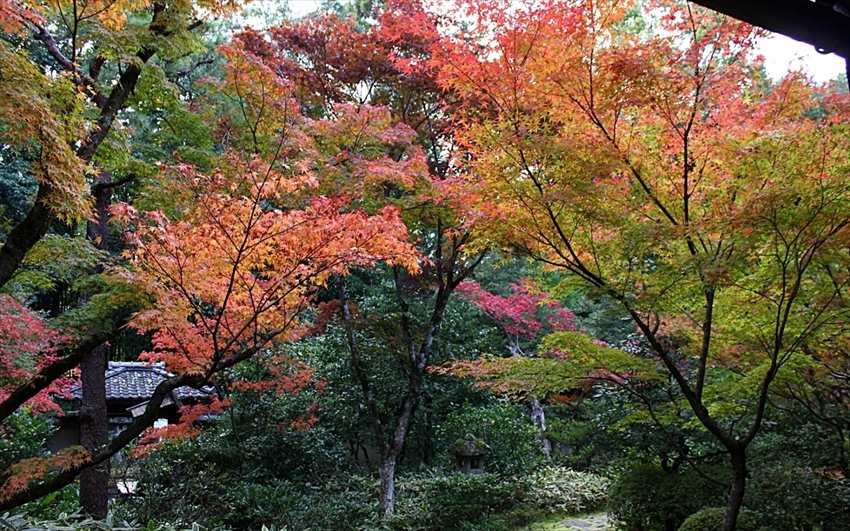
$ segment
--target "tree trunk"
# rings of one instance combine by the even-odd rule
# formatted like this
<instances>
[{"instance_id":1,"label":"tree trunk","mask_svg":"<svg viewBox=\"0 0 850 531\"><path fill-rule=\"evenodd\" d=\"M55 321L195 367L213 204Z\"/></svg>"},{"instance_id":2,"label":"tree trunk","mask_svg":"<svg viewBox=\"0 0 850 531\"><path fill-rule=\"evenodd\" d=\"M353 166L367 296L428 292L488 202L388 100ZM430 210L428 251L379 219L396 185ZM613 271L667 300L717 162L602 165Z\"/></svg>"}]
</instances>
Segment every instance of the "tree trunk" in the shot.
<instances>
[{"instance_id":1,"label":"tree trunk","mask_svg":"<svg viewBox=\"0 0 850 531\"><path fill-rule=\"evenodd\" d=\"M743 502L747 472L746 459L746 448L736 449L731 451L731 461L733 473L732 484L729 494L726 511L723 522L722 531L734 531L739 513Z\"/></svg>"},{"instance_id":2,"label":"tree trunk","mask_svg":"<svg viewBox=\"0 0 850 531\"><path fill-rule=\"evenodd\" d=\"M412 368L408 382L408 392L402 403L396 425L391 438L382 448L380 469L381 483L381 491L379 511L380 516L392 514L394 507L394 479L397 463L406 443L412 421L418 406L422 391L423 366Z\"/></svg>"},{"instance_id":3,"label":"tree trunk","mask_svg":"<svg viewBox=\"0 0 850 531\"><path fill-rule=\"evenodd\" d=\"M399 323L404 340L405 351L402 363L407 374L407 391L399 407L394 429L389 437L372 391L370 379L362 359L353 326L353 320L348 305L344 281L339 281L339 300L354 371L359 381L370 417L373 431L380 447L381 462L380 467L380 498L379 515L384 516L392 514L394 507L394 480L397 463L403 449L422 394L423 380L427 363L436 333L440 325L452 292L483 260L484 254L480 255L467 266L459 266L460 250L466 242L468 234L452 241L452 251L445 263L442 258L443 240L442 225L438 224L437 230L436 291L434 295L434 305L425 329L421 334L415 332L415 326L410 315L410 306L405 298L401 268L393 265L392 271L399 311ZM418 344L416 338L422 338Z\"/></svg>"},{"instance_id":4,"label":"tree trunk","mask_svg":"<svg viewBox=\"0 0 850 531\"><path fill-rule=\"evenodd\" d=\"M108 444L108 414L107 410L105 372L107 368L108 344L103 344L93 349L81 362L81 385L83 394L80 412L80 443L92 453ZM84 470L80 477L80 504L83 512L97 519L105 519L107 515L108 497L108 460L98 465ZM102 251L107 248L109 208L112 196L111 179L109 173L101 173L95 178L93 193L95 199L93 219L87 223L87 239Z\"/></svg>"},{"instance_id":5,"label":"tree trunk","mask_svg":"<svg viewBox=\"0 0 850 531\"><path fill-rule=\"evenodd\" d=\"M531 418L533 425L538 429L538 437L541 442L542 450L547 460L551 458L551 444L545 434L546 430L545 419L545 413L537 397L532 395L530 402Z\"/></svg>"},{"instance_id":6,"label":"tree trunk","mask_svg":"<svg viewBox=\"0 0 850 531\"><path fill-rule=\"evenodd\" d=\"M0 248L0 287L4 286L17 272L27 253L35 244L43 238L55 217L46 202L53 190L49 182L40 183L35 201L27 216L9 232L3 244Z\"/></svg>"},{"instance_id":7,"label":"tree trunk","mask_svg":"<svg viewBox=\"0 0 850 531\"><path fill-rule=\"evenodd\" d=\"M397 458L396 455L381 456L380 473L380 488L379 511L379 515L384 516L392 514L394 510L394 505L395 499L394 492L394 482Z\"/></svg>"},{"instance_id":8,"label":"tree trunk","mask_svg":"<svg viewBox=\"0 0 850 531\"><path fill-rule=\"evenodd\" d=\"M108 423L104 377L107 364L107 345L103 344L95 348L81 363L81 383L83 395L80 411L80 442L88 450L94 452L108 443ZM80 476L80 505L85 513L96 519L105 519L107 515L108 493L108 460L98 465L85 469Z\"/></svg>"}]
</instances>

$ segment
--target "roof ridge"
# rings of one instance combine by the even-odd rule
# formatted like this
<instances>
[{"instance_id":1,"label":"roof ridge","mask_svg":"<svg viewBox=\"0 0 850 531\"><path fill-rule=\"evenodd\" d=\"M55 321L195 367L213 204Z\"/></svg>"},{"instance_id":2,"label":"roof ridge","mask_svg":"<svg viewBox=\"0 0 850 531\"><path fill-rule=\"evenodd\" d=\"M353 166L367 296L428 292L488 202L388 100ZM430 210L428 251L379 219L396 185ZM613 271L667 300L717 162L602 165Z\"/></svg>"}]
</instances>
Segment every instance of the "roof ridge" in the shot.
<instances>
[{"instance_id":1,"label":"roof ridge","mask_svg":"<svg viewBox=\"0 0 850 531\"><path fill-rule=\"evenodd\" d=\"M108 369L116 368L165 368L165 363L161 361L154 362L136 361L108 361Z\"/></svg>"}]
</instances>

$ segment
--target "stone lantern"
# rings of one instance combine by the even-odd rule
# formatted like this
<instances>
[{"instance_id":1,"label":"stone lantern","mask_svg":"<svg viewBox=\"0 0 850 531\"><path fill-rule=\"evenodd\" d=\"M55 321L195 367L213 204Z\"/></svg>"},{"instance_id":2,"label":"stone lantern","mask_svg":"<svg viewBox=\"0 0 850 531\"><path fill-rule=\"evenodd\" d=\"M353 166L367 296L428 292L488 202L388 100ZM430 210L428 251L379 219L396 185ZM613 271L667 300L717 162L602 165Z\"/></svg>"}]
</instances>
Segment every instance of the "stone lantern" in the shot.
<instances>
[{"instance_id":1,"label":"stone lantern","mask_svg":"<svg viewBox=\"0 0 850 531\"><path fill-rule=\"evenodd\" d=\"M492 453L491 448L482 440L470 434L466 434L463 438L457 440L449 447L449 451L455 456L455 469L460 472L467 474L479 475L484 473L484 459L486 455Z\"/></svg>"}]
</instances>

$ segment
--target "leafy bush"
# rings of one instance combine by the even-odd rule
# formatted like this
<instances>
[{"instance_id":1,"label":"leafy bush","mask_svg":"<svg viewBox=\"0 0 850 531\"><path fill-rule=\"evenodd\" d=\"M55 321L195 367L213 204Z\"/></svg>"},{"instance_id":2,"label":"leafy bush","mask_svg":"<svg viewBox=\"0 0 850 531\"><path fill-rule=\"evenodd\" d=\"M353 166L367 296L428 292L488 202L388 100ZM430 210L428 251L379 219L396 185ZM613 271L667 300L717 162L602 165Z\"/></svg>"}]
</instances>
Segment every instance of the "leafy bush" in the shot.
<instances>
[{"instance_id":1,"label":"leafy bush","mask_svg":"<svg viewBox=\"0 0 850 531\"><path fill-rule=\"evenodd\" d=\"M18 509L32 518L42 518L49 519L54 517L59 514L72 514L79 509L79 482L74 482L61 489L55 491L22 506Z\"/></svg>"},{"instance_id":2,"label":"leafy bush","mask_svg":"<svg viewBox=\"0 0 850 531\"><path fill-rule=\"evenodd\" d=\"M466 404L450 414L439 427L438 431L443 442L443 448L447 449L453 442L469 433L484 441L492 449L492 453L486 457L486 471L501 475L519 475L535 468L543 463L544 457L536 428L530 423L529 416L523 407L505 402L497 402L481 407L476 407ZM447 465L450 457L446 451L445 460Z\"/></svg>"},{"instance_id":3,"label":"leafy bush","mask_svg":"<svg viewBox=\"0 0 850 531\"><path fill-rule=\"evenodd\" d=\"M606 502L610 482L607 478L587 472L578 472L561 466L547 466L539 468L524 479L529 485L526 495L526 501L535 507L549 512L575 513L598 508Z\"/></svg>"},{"instance_id":4,"label":"leafy bush","mask_svg":"<svg viewBox=\"0 0 850 531\"><path fill-rule=\"evenodd\" d=\"M524 475L487 474L479 476L458 474L421 473L400 476L396 481L395 515L388 519L378 519L379 484L377 478L345 473L295 474L293 480L277 477L278 468L270 468L264 476L261 461L254 455L260 448L244 450L213 431L195 440L168 443L146 458L132 462L132 477L138 481L136 495L122 500L114 506L115 516L132 521L165 523L184 528L195 521L206 529L259 530L263 526L313 531L507 531L528 523L534 515L559 511L572 512L598 506L604 499L606 480L588 473L577 473L562 467L549 466ZM502 435L507 442L513 437L539 448L536 438L518 409L508 404L499 404L478 420L485 419L496 424L484 433ZM504 470L519 466L524 460L507 452ZM278 455L269 439L262 447L268 455ZM509 418L508 426L498 427L498 419Z\"/></svg>"},{"instance_id":5,"label":"leafy bush","mask_svg":"<svg viewBox=\"0 0 850 531\"><path fill-rule=\"evenodd\" d=\"M373 521L378 511L378 481L372 478L351 475L337 477L322 483L294 484L290 486L292 495L285 507L278 512L269 514L269 521L287 529L303 531L364 531L369 528L363 523Z\"/></svg>"},{"instance_id":6,"label":"leafy bush","mask_svg":"<svg viewBox=\"0 0 850 531\"><path fill-rule=\"evenodd\" d=\"M471 475L455 473L449 475L418 477L404 479L398 482L397 489L398 500L392 521L391 528L396 531L411 531L442 530L448 531L477 530L494 530L508 529L507 524L497 515L516 504L520 486L514 480L500 479L493 474Z\"/></svg>"},{"instance_id":7,"label":"leafy bush","mask_svg":"<svg viewBox=\"0 0 850 531\"><path fill-rule=\"evenodd\" d=\"M677 529L687 517L707 505L722 505L725 501L725 489L701 477L692 468L681 472L668 472L653 466L640 466L624 473L615 483L609 492L608 509L610 515L623 531L668 531Z\"/></svg>"},{"instance_id":8,"label":"leafy bush","mask_svg":"<svg viewBox=\"0 0 850 531\"><path fill-rule=\"evenodd\" d=\"M52 519L40 519L27 514L13 514L5 513L0 519L0 531L191 531L200 531L200 527L196 523L184 530L169 526L162 526L150 525L142 527L126 522L117 522L109 516L106 520L95 520L78 512L68 514L61 514L57 517Z\"/></svg>"},{"instance_id":9,"label":"leafy bush","mask_svg":"<svg viewBox=\"0 0 850 531\"><path fill-rule=\"evenodd\" d=\"M726 508L713 507L715 508L704 508L691 515L683 522L678 531L719 531L722 527L723 520ZM738 517L736 525L736 531L757 531L758 524L753 513L746 510L741 510Z\"/></svg>"},{"instance_id":10,"label":"leafy bush","mask_svg":"<svg viewBox=\"0 0 850 531\"><path fill-rule=\"evenodd\" d=\"M40 456L44 454L46 442L53 430L50 418L47 414L38 414L25 407L7 417L0 425L0 470L5 470L12 464L24 458Z\"/></svg>"},{"instance_id":11,"label":"leafy bush","mask_svg":"<svg viewBox=\"0 0 850 531\"><path fill-rule=\"evenodd\" d=\"M804 530L841 531L850 529L850 481L839 474L831 474L802 467L792 469L786 462L785 466L767 467L763 466L754 469L745 494L745 505L757 513L762 526L768 529L780 531L789 530Z\"/></svg>"},{"instance_id":12,"label":"leafy bush","mask_svg":"<svg viewBox=\"0 0 850 531\"><path fill-rule=\"evenodd\" d=\"M258 530L265 526L312 531L358 531L360 523L367 521L377 513L378 486L376 480L359 476L342 476L322 482L307 483L278 480L261 483L231 477L225 474L212 475L209 469L196 471L196 482L185 478L170 483L161 481L156 484L146 483L139 496L127 499L120 509L123 516L141 521L170 522L178 526L186 526L190 522L197 522L207 529L221 530L225 529Z\"/></svg>"}]
</instances>

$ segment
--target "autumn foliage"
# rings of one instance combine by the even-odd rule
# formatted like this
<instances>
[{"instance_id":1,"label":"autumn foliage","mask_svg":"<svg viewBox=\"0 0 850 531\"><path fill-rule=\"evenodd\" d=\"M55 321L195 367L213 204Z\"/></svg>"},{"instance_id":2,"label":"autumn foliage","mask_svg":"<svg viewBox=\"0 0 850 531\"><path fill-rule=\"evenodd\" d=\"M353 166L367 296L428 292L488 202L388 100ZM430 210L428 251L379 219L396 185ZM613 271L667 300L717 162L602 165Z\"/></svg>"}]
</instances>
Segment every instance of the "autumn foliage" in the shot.
<instances>
[{"instance_id":1,"label":"autumn foliage","mask_svg":"<svg viewBox=\"0 0 850 531\"><path fill-rule=\"evenodd\" d=\"M205 178L187 166L170 180L190 185L198 203L174 223L159 212L139 213L124 204L113 211L117 218L135 225L135 231L126 233L132 244L127 256L140 268L138 278L154 302L151 308L137 315L132 322L140 331L153 330L155 350L146 359L164 361L173 372L207 375L226 359L275 339L293 339L298 336L298 314L307 306L314 291L335 275L344 273L349 267L370 265L378 260L403 263L414 270L417 266L415 254L406 242L406 229L392 208L385 209L370 217L361 211L341 212L345 202L321 197L311 200L306 209L284 210L271 206L277 201L285 204L301 183L253 160L245 163L231 159L232 171L243 180L227 178L221 172Z\"/></svg>"},{"instance_id":2,"label":"autumn foliage","mask_svg":"<svg viewBox=\"0 0 850 531\"><path fill-rule=\"evenodd\" d=\"M567 272L617 302L628 313L707 431L729 451L735 476L724 529L732 529L743 496L747 446L760 431L771 386L780 373L792 370L792 359L809 356L807 348L845 335L847 275L839 264L847 263L850 193L845 169L850 141L846 127L847 95L824 94L799 74L792 73L775 84L766 80L752 51L754 28L685 2L524 2L459 2L456 31L434 48L442 84L464 96L465 126L456 137L468 155L456 189L470 209L469 223L499 246L522 250L551 268ZM704 402L714 374L739 374L725 383L730 393L710 395L726 404L707 409ZM658 24L652 34L631 23L646 6L645 20ZM690 360L686 371L677 356Z\"/></svg>"},{"instance_id":3,"label":"autumn foliage","mask_svg":"<svg viewBox=\"0 0 850 531\"><path fill-rule=\"evenodd\" d=\"M501 296L483 290L478 283L469 281L461 284L458 288L461 297L467 299L501 324L508 335L530 339L535 338L545 328L549 331L559 331L576 330L573 313L561 307L560 303L554 300L531 281L526 280L521 283L511 284L512 293L507 296Z\"/></svg>"},{"instance_id":4,"label":"autumn foliage","mask_svg":"<svg viewBox=\"0 0 850 531\"><path fill-rule=\"evenodd\" d=\"M19 386L24 384L40 369L56 360L59 355L58 349L70 339L66 335L52 328L43 317L30 310L9 295L0 295L0 401L5 400ZM70 378L66 377L55 381L28 402L33 412L61 411L51 395L66 391L70 383Z\"/></svg>"},{"instance_id":5,"label":"autumn foliage","mask_svg":"<svg viewBox=\"0 0 850 531\"><path fill-rule=\"evenodd\" d=\"M219 373L253 357L271 377L269 383L236 382L232 389L286 394L321 385L307 365L274 352L275 343L296 340L324 325L303 320L321 290L340 299L323 306L344 323L348 348L382 454L382 510L392 511L392 479L421 396L429 354L451 297L456 293L485 312L505 332L512 354L521 353L520 341L540 340L537 359L519 356L460 363L442 370L478 378L500 392L550 395L593 379L628 386L667 379L675 383L691 413L730 457L734 478L724 530L731 530L743 497L748 447L763 426L769 399L780 385L813 401L846 366L850 237L849 96L825 91L797 72L771 82L751 49L758 30L686 2L595 0L460 0L429 5L412 0L387 0L366 24L325 13L260 31L245 28L194 65L186 57L204 46L193 34L208 18L228 15L242 6L240 0L96 0L47 2L0 0L0 100L1 158L20 160L37 191L0 249L0 286L7 290L29 253L50 229L78 233L80 220L113 221L123 236L121 258L84 268L96 280L61 310L82 315L118 284L134 305L91 309L98 326L109 312L123 313L106 332L77 317L75 330L61 329L20 302L33 294L0 295L0 401L8 415L27 400L36 411L49 410L66 373L122 327L152 336L144 361L163 362L176 375L161 386L150 410L121 437L97 449L21 461L2 475L0 506L16 505L72 481L81 469L106 460L152 423L165 395L181 385L207 386ZM647 355L636 356L593 340L576 328L573 315L531 283L517 283L502 297L466 280L491 248L527 255L565 279L560 294L577 283L620 305L645 340ZM365 341L342 278L352 270L382 265L395 290L403 347L396 354L409 381L394 425L381 415L359 350ZM223 404L185 410L182 435L206 412ZM172 135L147 153L133 125L157 140ZM430 315L417 323L410 309L425 300ZM109 236L90 231L89 243L104 250ZM21 39L38 46L45 56L25 54ZM120 201L107 211L112 191L123 186ZM316 422L311 409L296 427Z\"/></svg>"},{"instance_id":6,"label":"autumn foliage","mask_svg":"<svg viewBox=\"0 0 850 531\"><path fill-rule=\"evenodd\" d=\"M198 100L182 110L210 128L194 138L208 136L208 151L188 162L175 154L154 162L129 161L114 148L135 133L115 118L126 106L147 62L155 53L174 58L196 45L190 33L206 16L230 13L239 2L156 3L129 2L60 4L66 24L112 33L116 38L105 48L90 45L82 36L64 48L39 23L56 12L46 6L2 2L0 12L7 29L32 33L66 72L47 77L23 55L0 43L0 100L4 146L24 151L37 137L42 157L28 167L40 186L34 214L13 231L4 248L2 284L13 275L28 247L34 245L56 218L70 222L87 215L92 204L87 176L98 176L92 194L137 178L125 165L144 168L147 180L131 192L131 201L91 215L96 221L111 217L123 233L124 263L97 267L118 284L132 288L145 307L121 323L137 331L152 333L152 348L141 359L164 362L175 375L160 386L143 416L117 438L67 467L42 465L6 471L2 503L14 505L71 481L83 468L106 460L156 420L156 410L169 392L182 385L204 386L215 374L270 349L276 342L297 339L306 330L300 319L318 291L354 267L372 267L379 262L417 273L423 260L409 240L399 209L383 200L385 190L415 188L427 171L422 151L412 145L415 133L383 108L340 102L329 116L307 116L297 96L298 85L237 39L221 47L223 76L198 83ZM271 360L277 393L296 392L311 381L309 369ZM33 326L34 337L11 325L2 330L18 349L51 351L54 339L44 326ZM4 376L10 390L24 381L24 365L38 360L10 351ZM113 61L120 67L111 93L100 93L100 67ZM114 126L120 130L101 158L94 155ZM204 412L197 408L184 414L183 432ZM15 313L32 319L22 307L9 307L3 321ZM110 170L128 177L110 181ZM76 66L84 59L90 61L86 72ZM313 414L308 412L301 427L309 426ZM163 95L174 89L164 81ZM76 363L85 352L74 352ZM150 102L139 101L137 111Z\"/></svg>"}]
</instances>

